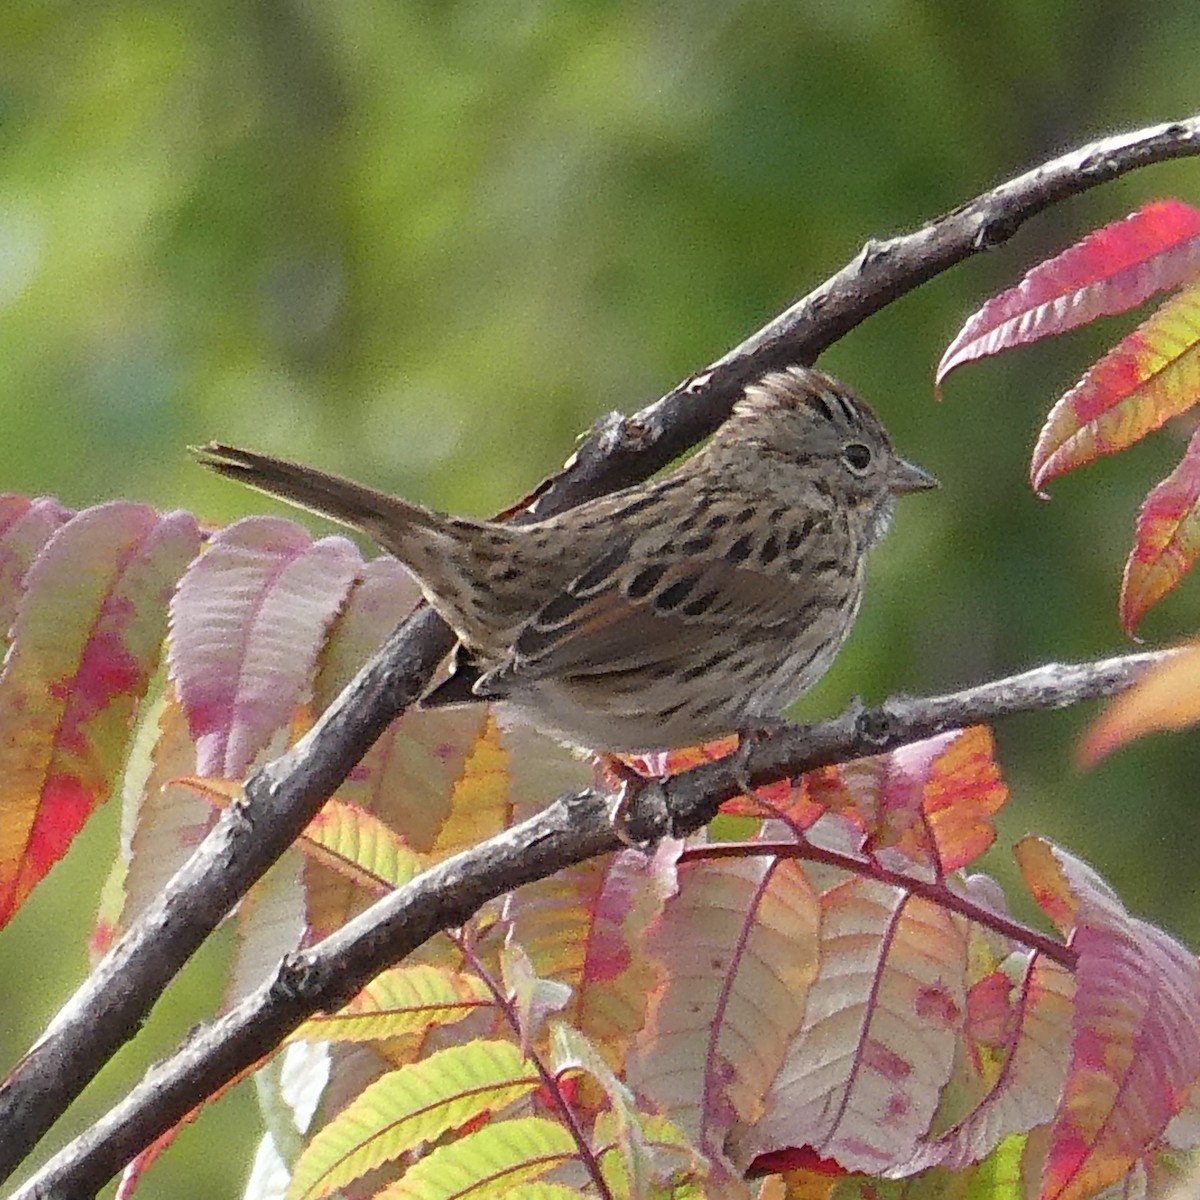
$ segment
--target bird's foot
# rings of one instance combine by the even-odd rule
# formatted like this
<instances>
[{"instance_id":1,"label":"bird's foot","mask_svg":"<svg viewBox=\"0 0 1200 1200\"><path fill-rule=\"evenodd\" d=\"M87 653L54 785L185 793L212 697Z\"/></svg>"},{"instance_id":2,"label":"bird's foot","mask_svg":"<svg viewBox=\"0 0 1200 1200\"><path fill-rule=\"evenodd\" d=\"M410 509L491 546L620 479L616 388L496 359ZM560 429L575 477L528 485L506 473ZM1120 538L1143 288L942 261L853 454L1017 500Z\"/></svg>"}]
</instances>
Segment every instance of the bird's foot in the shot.
<instances>
[{"instance_id":1,"label":"bird's foot","mask_svg":"<svg viewBox=\"0 0 1200 1200\"><path fill-rule=\"evenodd\" d=\"M594 761L597 778L601 785L615 791L610 802L609 817L615 835L625 846L645 852L649 845L633 837L629 829L628 821L630 807L650 789L658 786L657 778L641 774L614 754L597 754ZM657 765L657 761L649 761L652 756L644 756L652 771Z\"/></svg>"},{"instance_id":2,"label":"bird's foot","mask_svg":"<svg viewBox=\"0 0 1200 1200\"><path fill-rule=\"evenodd\" d=\"M729 757L731 768L734 774L734 780L745 795L752 796L754 791L749 772L749 760L760 744L773 735L787 728L793 724L781 718L761 717L742 727L737 732L738 744Z\"/></svg>"}]
</instances>

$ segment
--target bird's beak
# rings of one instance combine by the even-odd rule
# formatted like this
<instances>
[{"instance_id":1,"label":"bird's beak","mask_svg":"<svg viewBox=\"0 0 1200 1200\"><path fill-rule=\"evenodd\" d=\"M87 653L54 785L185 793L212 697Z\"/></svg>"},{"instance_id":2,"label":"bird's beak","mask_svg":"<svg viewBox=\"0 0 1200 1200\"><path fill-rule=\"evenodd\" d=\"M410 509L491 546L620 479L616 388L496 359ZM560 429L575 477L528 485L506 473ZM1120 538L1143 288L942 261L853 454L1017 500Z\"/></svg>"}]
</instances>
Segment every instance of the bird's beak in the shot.
<instances>
[{"instance_id":1,"label":"bird's beak","mask_svg":"<svg viewBox=\"0 0 1200 1200\"><path fill-rule=\"evenodd\" d=\"M897 495L928 490L939 487L939 483L937 479L919 466L902 459L897 459L891 473L889 483L891 491Z\"/></svg>"}]
</instances>

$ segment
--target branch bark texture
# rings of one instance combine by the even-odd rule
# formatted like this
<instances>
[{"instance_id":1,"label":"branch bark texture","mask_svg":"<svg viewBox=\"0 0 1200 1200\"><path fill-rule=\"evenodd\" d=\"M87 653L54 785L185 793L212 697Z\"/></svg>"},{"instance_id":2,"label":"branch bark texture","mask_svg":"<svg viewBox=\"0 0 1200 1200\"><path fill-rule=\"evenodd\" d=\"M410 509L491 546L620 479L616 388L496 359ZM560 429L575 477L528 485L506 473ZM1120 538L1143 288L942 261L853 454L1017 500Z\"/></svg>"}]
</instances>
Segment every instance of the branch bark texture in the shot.
<instances>
[{"instance_id":1,"label":"branch bark texture","mask_svg":"<svg viewBox=\"0 0 1200 1200\"><path fill-rule=\"evenodd\" d=\"M227 912L291 843L387 724L417 697L452 641L441 619L424 609L396 631L306 738L248 782L245 802L231 807L157 900L118 942L0 1087L0 1178L6 1178L120 1046L134 1035L164 988ZM1007 182L909 234L869 243L843 269L704 370L629 418L613 413L599 422L565 466L516 507L514 520L551 514L647 477L710 433L724 419L746 383L772 366L813 362L819 353L871 314L960 261L1007 241L1024 222L1053 204L1146 165L1200 153L1200 115L1088 144ZM472 912L493 884L501 891L613 847L611 831L600 831L603 803L588 795L554 806L540 821L510 831L501 847L490 843L495 865L487 883L457 875L461 857L442 865L439 887L457 886L453 911L432 900L423 920L409 910L398 943L382 932L394 961L436 930L459 921L459 902ZM707 767L667 786L667 800L680 828L696 828L738 785ZM812 765L879 747L848 717L857 734L849 743L815 726ZM757 782L788 762L784 775L799 769L787 736L760 746L750 766ZM52 1173L29 1194L83 1196L118 1165L111 1157L77 1178L91 1183L60 1191ZM910 716L910 738L948 726L925 711L923 723ZM235 1038L221 1052L222 1061L245 1060ZM244 1005L215 1027L232 1030ZM903 704L888 708L889 718L904 723ZM648 820L634 829L649 836L658 827ZM297 981L285 972L278 985L291 989ZM569 809L568 829L553 824Z\"/></svg>"}]
</instances>

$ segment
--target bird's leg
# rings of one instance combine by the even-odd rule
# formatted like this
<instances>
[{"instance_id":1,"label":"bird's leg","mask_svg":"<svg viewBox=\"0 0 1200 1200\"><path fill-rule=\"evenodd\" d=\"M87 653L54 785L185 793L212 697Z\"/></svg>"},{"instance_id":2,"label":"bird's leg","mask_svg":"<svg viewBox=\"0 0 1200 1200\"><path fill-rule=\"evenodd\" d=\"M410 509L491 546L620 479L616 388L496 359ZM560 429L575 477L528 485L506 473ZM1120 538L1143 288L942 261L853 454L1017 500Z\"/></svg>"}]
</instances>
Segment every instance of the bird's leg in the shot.
<instances>
[{"instance_id":1,"label":"bird's leg","mask_svg":"<svg viewBox=\"0 0 1200 1200\"><path fill-rule=\"evenodd\" d=\"M647 789L668 774L668 751L657 751L637 755L638 760L644 765L644 771L639 771L614 754L601 753L595 755L594 764L598 780L602 786L616 791L610 807L610 818L615 834L622 843L633 848L646 848L629 834L628 813L634 802L643 797ZM758 717L738 730L736 746L718 761L727 761L739 789L748 797L753 795L754 789L748 771L749 760L754 751L765 739L793 725L783 718Z\"/></svg>"},{"instance_id":2,"label":"bird's leg","mask_svg":"<svg viewBox=\"0 0 1200 1200\"><path fill-rule=\"evenodd\" d=\"M594 761L597 778L604 787L617 789L610 803L609 817L615 834L620 841L630 848L645 850L646 846L632 837L628 828L628 815L630 807L649 788L656 785L657 779L666 773L666 752L641 755L651 773L644 776L615 755L604 753L596 754Z\"/></svg>"},{"instance_id":3,"label":"bird's leg","mask_svg":"<svg viewBox=\"0 0 1200 1200\"><path fill-rule=\"evenodd\" d=\"M743 794L749 797L753 796L754 788L751 782L748 769L749 759L760 744L772 735L790 727L792 723L780 718L759 717L752 723L738 730L738 744L729 757L735 781Z\"/></svg>"}]
</instances>

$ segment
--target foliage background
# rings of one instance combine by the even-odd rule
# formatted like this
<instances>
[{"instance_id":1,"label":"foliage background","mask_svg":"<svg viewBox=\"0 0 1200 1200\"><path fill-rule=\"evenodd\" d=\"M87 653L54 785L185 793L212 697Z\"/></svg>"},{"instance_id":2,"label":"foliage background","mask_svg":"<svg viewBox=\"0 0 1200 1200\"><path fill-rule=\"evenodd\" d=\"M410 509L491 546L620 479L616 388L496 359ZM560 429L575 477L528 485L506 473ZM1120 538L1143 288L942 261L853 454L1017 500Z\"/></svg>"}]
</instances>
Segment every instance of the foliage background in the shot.
<instances>
[{"instance_id":1,"label":"foliage background","mask_svg":"<svg viewBox=\"0 0 1200 1200\"><path fill-rule=\"evenodd\" d=\"M907 229L1023 167L1093 136L1190 113L1200 92L1200 11L1192 0L1077 5L1061 0L740 0L392 0L60 3L10 0L0 10L0 470L5 490L55 494L73 506L129 496L224 522L268 504L193 469L183 447L212 436L288 453L454 511L496 511L565 458L575 435L606 409L634 409L717 355L855 253L866 236ZM833 712L851 696L948 688L1040 662L1123 650L1114 601L1138 500L1177 458L1187 431L1176 429L1057 486L1055 505L1041 506L1024 481L1029 448L1047 405L1128 322L964 370L934 407L931 369L966 313L1040 257L1150 198L1171 193L1200 204L1198 167L1189 161L1141 173L1055 210L998 253L959 269L867 323L822 360L873 400L903 451L939 475L943 491L907 502L876 563L857 634L803 712ZM1088 712L1007 721L998 736L1014 796L1003 832L1044 831L1093 861L1137 911L1200 946L1200 908L1194 887L1196 741L1157 738L1080 777L1069 750ZM112 804L0 939L0 1062L14 1062L85 969L85 933L117 834ZM145 1182L144 1196L237 1194L257 1130L246 1087L190 1131ZM218 1001L225 946L217 939L155 1013L146 1045L124 1055L66 1122L77 1129ZM1188 583L1145 623L1152 642L1195 629L1198 584Z\"/></svg>"}]
</instances>

